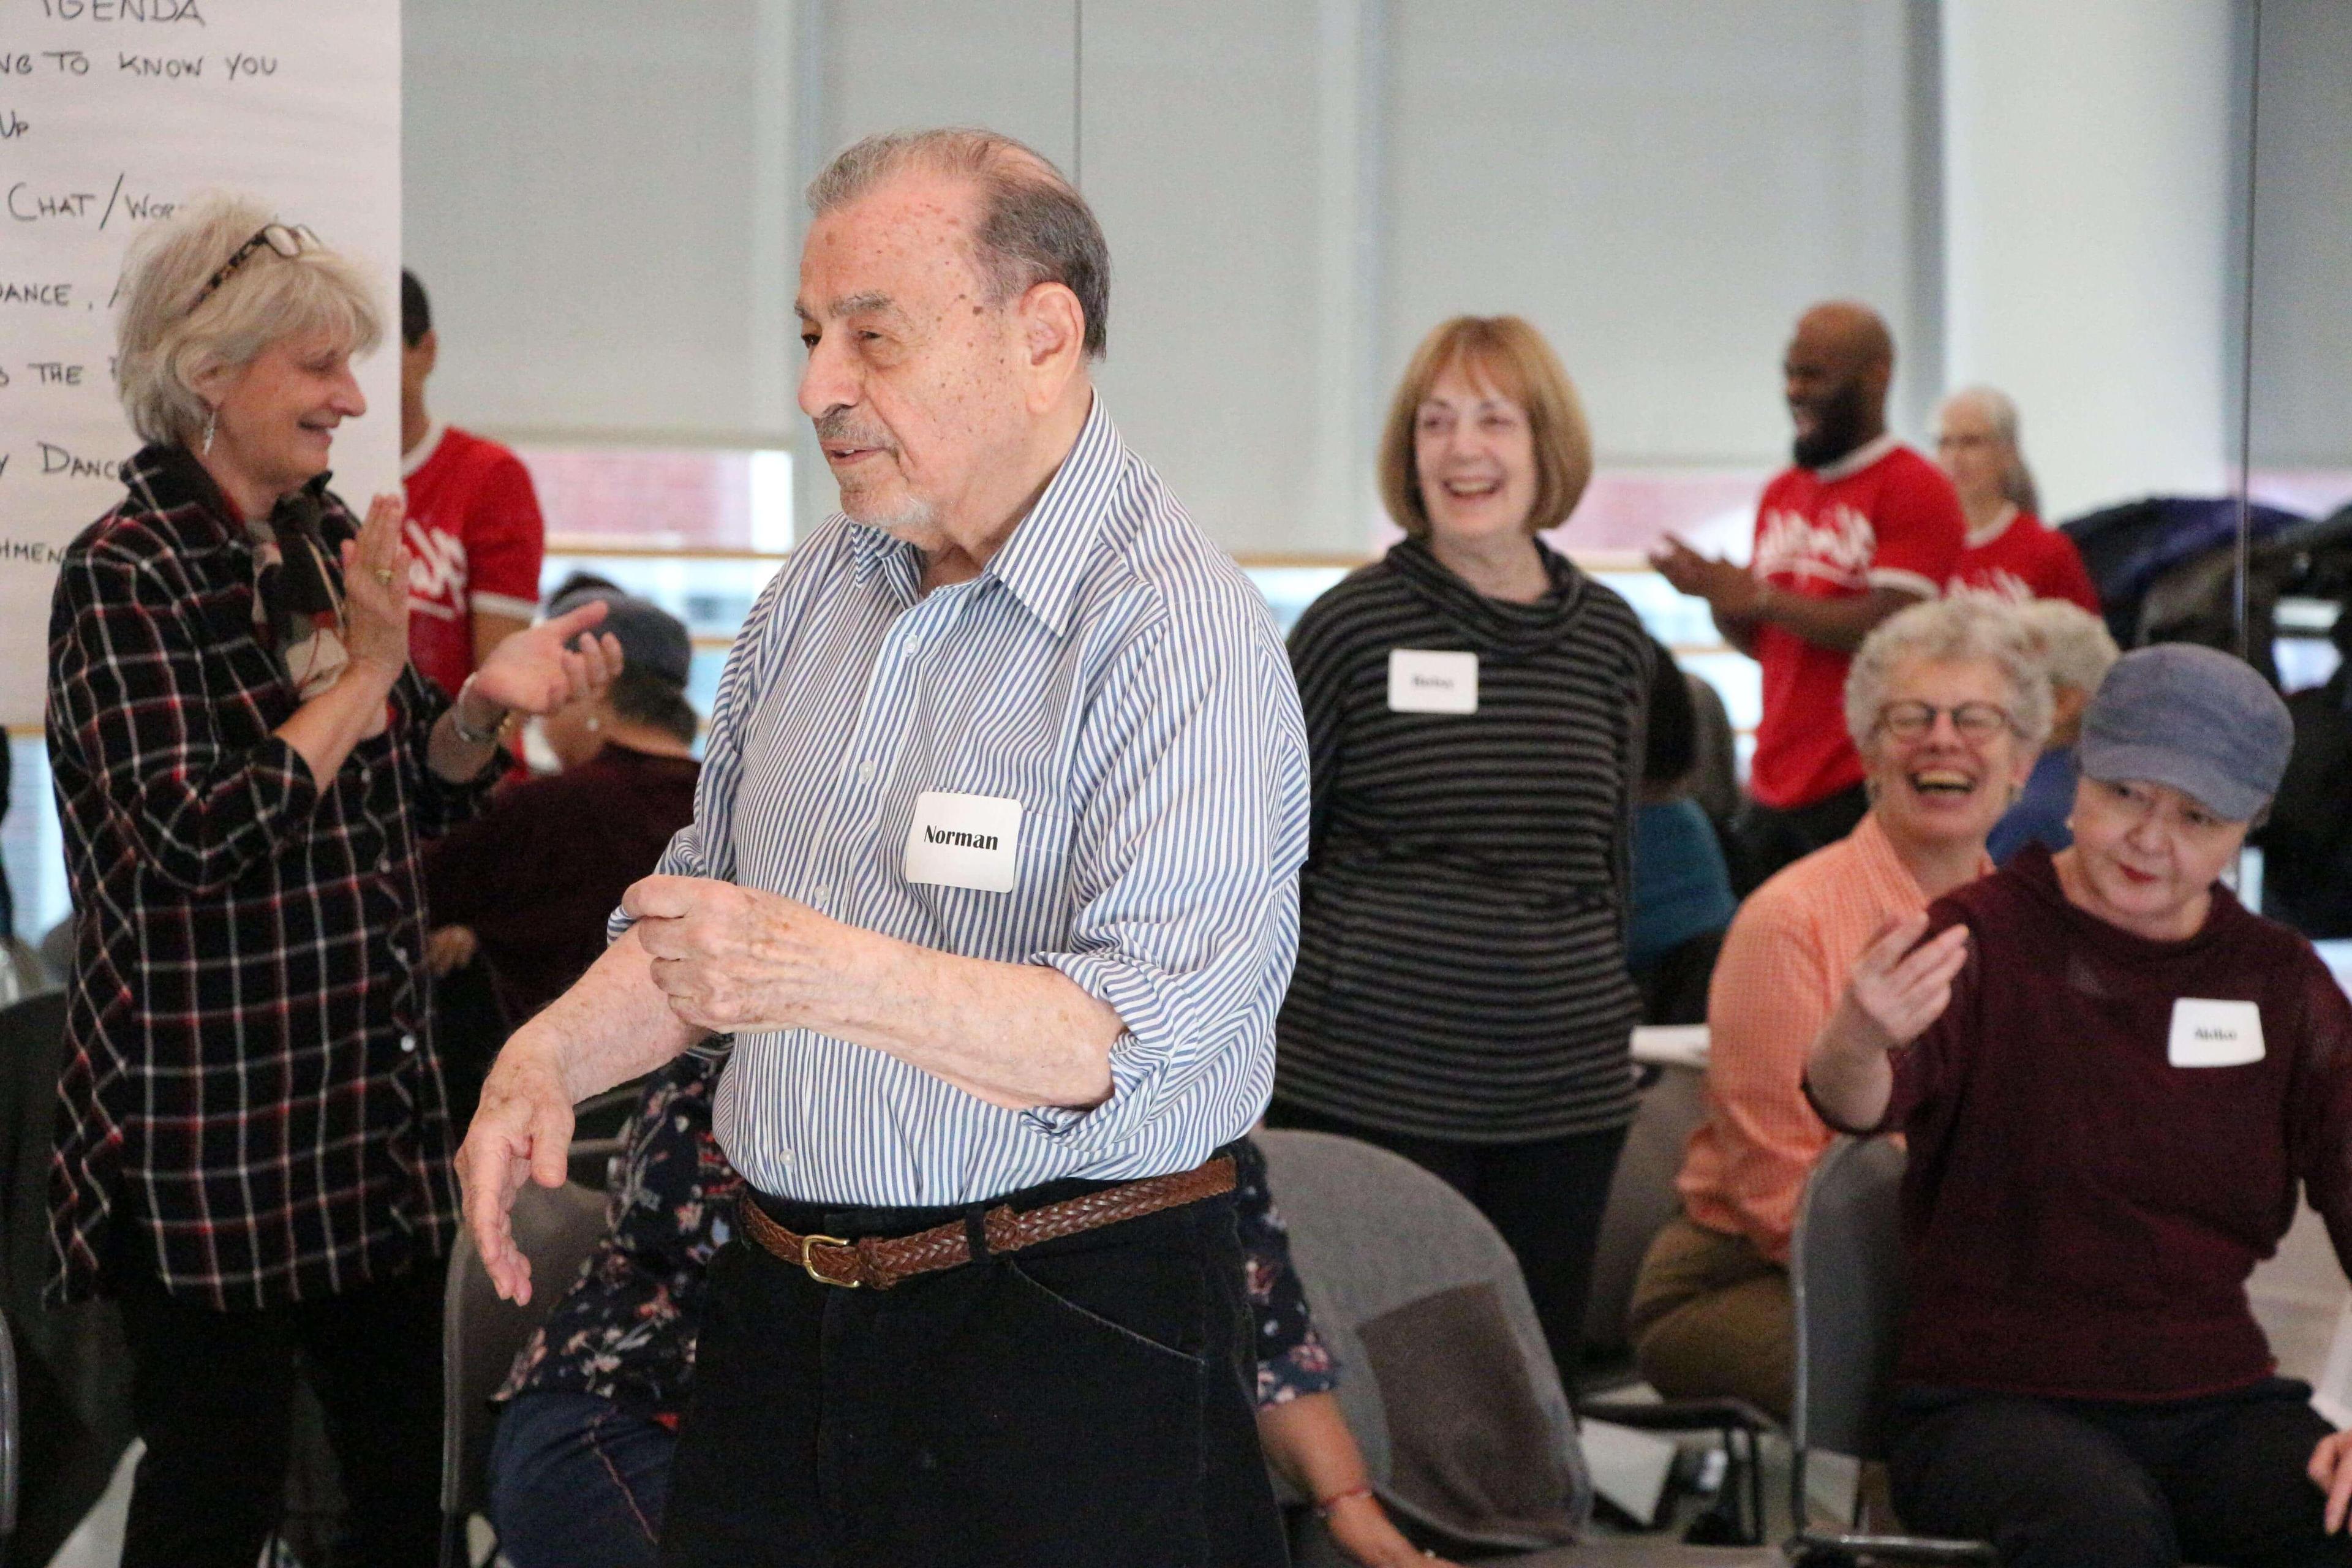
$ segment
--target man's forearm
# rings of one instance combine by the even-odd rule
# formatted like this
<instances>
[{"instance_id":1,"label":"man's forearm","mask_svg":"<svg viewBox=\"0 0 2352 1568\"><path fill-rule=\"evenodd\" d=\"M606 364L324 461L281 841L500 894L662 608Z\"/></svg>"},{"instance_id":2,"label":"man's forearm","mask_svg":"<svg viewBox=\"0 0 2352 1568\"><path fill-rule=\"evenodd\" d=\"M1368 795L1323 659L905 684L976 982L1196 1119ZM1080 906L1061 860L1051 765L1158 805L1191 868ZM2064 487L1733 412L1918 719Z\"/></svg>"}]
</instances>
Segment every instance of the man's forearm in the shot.
<instances>
[{"instance_id":1,"label":"man's forearm","mask_svg":"<svg viewBox=\"0 0 2352 1568\"><path fill-rule=\"evenodd\" d=\"M577 983L517 1032L505 1049L545 1052L573 1103L658 1068L707 1035L678 1017L650 976L650 959L632 931L609 946Z\"/></svg>"},{"instance_id":2,"label":"man's forearm","mask_svg":"<svg viewBox=\"0 0 2352 1568\"><path fill-rule=\"evenodd\" d=\"M856 967L856 982L841 987L833 1019L807 1026L898 1058L993 1105L1022 1110L1043 1107L1089 1108L1110 1094L1109 1051L1126 1027L1116 1011L1052 968L965 958L866 932L867 942Z\"/></svg>"},{"instance_id":3,"label":"man's forearm","mask_svg":"<svg viewBox=\"0 0 2352 1568\"><path fill-rule=\"evenodd\" d=\"M1838 652L1853 652L1876 626L1898 611L1923 601L1918 595L1894 588L1874 588L1861 595L1843 598L1820 598L1776 590L1768 594L1759 619L1779 626L1814 645Z\"/></svg>"},{"instance_id":4,"label":"man's forearm","mask_svg":"<svg viewBox=\"0 0 2352 1568\"><path fill-rule=\"evenodd\" d=\"M1710 605L1711 618L1718 632L1728 645L1740 653L1753 658L1756 654L1759 622L1754 616L1737 615Z\"/></svg>"}]
</instances>

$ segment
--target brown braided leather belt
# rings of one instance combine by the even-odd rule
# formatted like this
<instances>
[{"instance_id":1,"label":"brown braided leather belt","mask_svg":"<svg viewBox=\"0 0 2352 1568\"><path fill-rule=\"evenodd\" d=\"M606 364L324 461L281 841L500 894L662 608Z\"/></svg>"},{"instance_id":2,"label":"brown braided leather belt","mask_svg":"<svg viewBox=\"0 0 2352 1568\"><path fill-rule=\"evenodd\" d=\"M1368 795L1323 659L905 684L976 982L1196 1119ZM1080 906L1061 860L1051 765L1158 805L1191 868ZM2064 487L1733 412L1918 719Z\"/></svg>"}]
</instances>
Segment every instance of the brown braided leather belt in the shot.
<instances>
[{"instance_id":1,"label":"brown braided leather belt","mask_svg":"<svg viewBox=\"0 0 2352 1568\"><path fill-rule=\"evenodd\" d=\"M850 1239L791 1232L766 1214L748 1192L740 1201L740 1221L747 1236L776 1258L802 1268L821 1284L886 1290L912 1276L960 1267L972 1261L967 1226L958 1220L902 1237ZM1002 1204L986 1211L982 1223L984 1242L989 1254L1003 1254L1232 1192L1236 1173L1231 1156L1218 1156L1190 1171L1126 1184L1022 1213Z\"/></svg>"}]
</instances>

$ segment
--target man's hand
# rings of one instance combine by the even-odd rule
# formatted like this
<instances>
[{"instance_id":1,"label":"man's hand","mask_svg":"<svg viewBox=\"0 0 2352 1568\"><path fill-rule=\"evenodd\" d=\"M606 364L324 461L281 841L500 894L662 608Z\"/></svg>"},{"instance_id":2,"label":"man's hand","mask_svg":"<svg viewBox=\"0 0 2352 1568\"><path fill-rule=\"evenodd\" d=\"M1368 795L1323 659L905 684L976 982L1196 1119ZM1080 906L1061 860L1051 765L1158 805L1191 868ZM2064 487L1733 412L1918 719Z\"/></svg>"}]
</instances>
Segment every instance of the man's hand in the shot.
<instances>
[{"instance_id":1,"label":"man's hand","mask_svg":"<svg viewBox=\"0 0 2352 1568\"><path fill-rule=\"evenodd\" d=\"M526 1028L503 1048L485 1084L478 1108L457 1158L465 1219L484 1266L499 1297L525 1304L532 1295L530 1263L514 1242L511 1223L512 1204L526 1177L551 1189L564 1184L573 1122L572 1098L559 1072Z\"/></svg>"},{"instance_id":2,"label":"man's hand","mask_svg":"<svg viewBox=\"0 0 2352 1568\"><path fill-rule=\"evenodd\" d=\"M1706 600L1716 616L1738 620L1753 620L1762 613L1768 595L1767 585L1744 566L1697 552L1680 538L1670 534L1650 558L1652 565L1678 591Z\"/></svg>"},{"instance_id":3,"label":"man's hand","mask_svg":"<svg viewBox=\"0 0 2352 1568\"><path fill-rule=\"evenodd\" d=\"M2310 1478L2326 1495L2324 1515L2324 1531L2330 1535L2346 1527L2347 1511L2352 1511L2352 1432L2336 1432L2319 1441L2313 1453L2306 1470Z\"/></svg>"},{"instance_id":4,"label":"man's hand","mask_svg":"<svg viewBox=\"0 0 2352 1568\"><path fill-rule=\"evenodd\" d=\"M711 1033L758 1032L799 1027L838 1029L842 997L859 987L855 972L873 937L782 896L713 879L655 875L632 885L621 902L651 960L651 976L678 1019Z\"/></svg>"}]
</instances>

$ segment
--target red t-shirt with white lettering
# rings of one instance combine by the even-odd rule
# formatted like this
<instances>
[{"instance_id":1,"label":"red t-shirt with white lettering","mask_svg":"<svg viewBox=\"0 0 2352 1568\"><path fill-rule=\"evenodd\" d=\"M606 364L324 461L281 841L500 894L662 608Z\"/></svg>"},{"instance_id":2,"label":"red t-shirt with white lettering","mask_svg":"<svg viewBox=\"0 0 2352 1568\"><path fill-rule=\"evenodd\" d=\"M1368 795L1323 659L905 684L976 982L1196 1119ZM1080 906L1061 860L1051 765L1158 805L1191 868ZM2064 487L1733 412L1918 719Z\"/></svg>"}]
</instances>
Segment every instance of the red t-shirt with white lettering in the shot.
<instances>
[{"instance_id":1,"label":"red t-shirt with white lettering","mask_svg":"<svg viewBox=\"0 0 2352 1568\"><path fill-rule=\"evenodd\" d=\"M476 609L528 619L536 613L544 542L544 523L529 473L510 449L452 426L429 432L404 466L406 500L404 542L411 555L410 658L419 671L454 695L474 668L472 614Z\"/></svg>"},{"instance_id":2,"label":"red t-shirt with white lettering","mask_svg":"<svg viewBox=\"0 0 2352 1568\"><path fill-rule=\"evenodd\" d=\"M2011 508L1981 535L1969 536L1947 589L1949 593L1971 592L1990 594L2016 604L2046 597L2072 601L2094 616L2102 614L2097 594L2073 539L2045 525L2036 515Z\"/></svg>"},{"instance_id":3,"label":"red t-shirt with white lettering","mask_svg":"<svg viewBox=\"0 0 2352 1568\"><path fill-rule=\"evenodd\" d=\"M1790 468L1769 482L1759 503L1751 570L1780 591L1821 598L1849 598L1883 587L1901 588L1929 599L1941 594L1962 549L1966 523L1951 483L1934 464L1888 435L1822 468ZM1764 805L1789 810L1811 805L1861 782L1864 773L1843 721L1843 685L1852 656L1815 645L1778 626L1765 625L1757 633L1756 652L1762 674L1762 710L1750 775L1750 793Z\"/></svg>"}]
</instances>

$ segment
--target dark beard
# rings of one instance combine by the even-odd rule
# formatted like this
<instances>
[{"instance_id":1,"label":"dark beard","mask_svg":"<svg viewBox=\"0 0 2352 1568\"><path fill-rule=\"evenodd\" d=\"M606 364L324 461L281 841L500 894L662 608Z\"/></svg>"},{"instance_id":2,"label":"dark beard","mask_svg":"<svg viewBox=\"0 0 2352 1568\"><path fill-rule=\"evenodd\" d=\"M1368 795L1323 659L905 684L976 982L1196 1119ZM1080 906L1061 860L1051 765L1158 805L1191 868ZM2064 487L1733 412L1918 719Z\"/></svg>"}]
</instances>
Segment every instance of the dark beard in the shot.
<instances>
[{"instance_id":1,"label":"dark beard","mask_svg":"<svg viewBox=\"0 0 2352 1568\"><path fill-rule=\"evenodd\" d=\"M1831 465L1864 444L1868 412L1865 392L1859 376L1841 384L1818 408L1816 427L1811 437L1800 437L1791 443L1793 462L1810 469Z\"/></svg>"}]
</instances>

